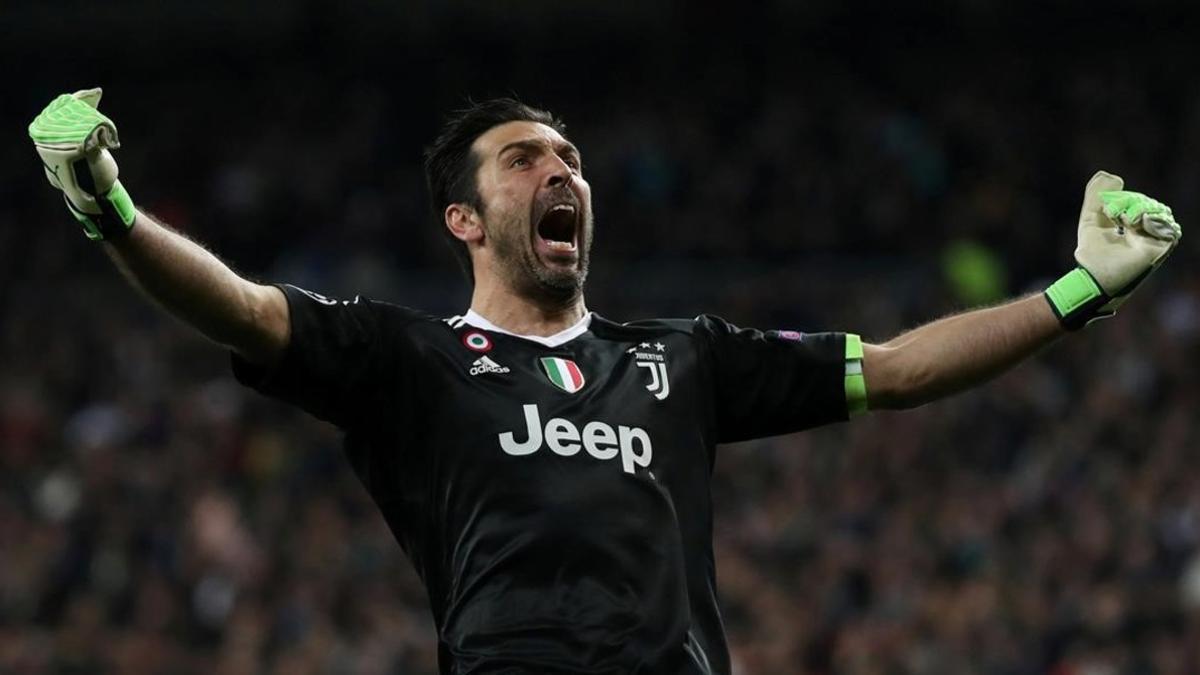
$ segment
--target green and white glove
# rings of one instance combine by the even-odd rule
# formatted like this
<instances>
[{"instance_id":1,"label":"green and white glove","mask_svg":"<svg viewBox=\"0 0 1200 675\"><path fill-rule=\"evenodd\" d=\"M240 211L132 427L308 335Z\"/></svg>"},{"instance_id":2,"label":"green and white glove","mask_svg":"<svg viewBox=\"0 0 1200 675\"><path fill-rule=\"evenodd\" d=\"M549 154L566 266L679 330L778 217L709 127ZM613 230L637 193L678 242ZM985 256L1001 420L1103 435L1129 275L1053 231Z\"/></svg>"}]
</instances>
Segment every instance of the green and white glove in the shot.
<instances>
[{"instance_id":1,"label":"green and white glove","mask_svg":"<svg viewBox=\"0 0 1200 675\"><path fill-rule=\"evenodd\" d=\"M66 203L72 214L81 223L88 238L94 240L109 239L123 235L133 226L135 214L132 199L118 179L118 167L109 150L120 147L116 125L96 109L102 94L100 87L61 95L52 101L27 128L44 165L47 177L52 185L63 192Z\"/></svg>"},{"instance_id":2,"label":"green and white glove","mask_svg":"<svg viewBox=\"0 0 1200 675\"><path fill-rule=\"evenodd\" d=\"M1179 242L1182 232L1169 207L1140 193L1123 190L1123 178L1099 170L1087 184L1078 227L1078 241L1075 258L1079 266L1058 280L1045 290L1045 297L1064 326L1070 330L1076 330L1093 321L1112 316L1138 285L1158 267Z\"/></svg>"}]
</instances>

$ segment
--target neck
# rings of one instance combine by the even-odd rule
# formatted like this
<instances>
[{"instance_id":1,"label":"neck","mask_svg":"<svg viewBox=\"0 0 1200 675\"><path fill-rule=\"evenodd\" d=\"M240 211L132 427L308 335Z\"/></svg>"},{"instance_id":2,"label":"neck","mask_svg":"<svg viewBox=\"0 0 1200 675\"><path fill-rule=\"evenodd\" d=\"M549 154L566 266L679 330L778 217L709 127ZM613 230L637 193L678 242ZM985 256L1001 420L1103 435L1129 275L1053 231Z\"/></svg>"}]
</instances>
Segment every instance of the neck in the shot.
<instances>
[{"instance_id":1,"label":"neck","mask_svg":"<svg viewBox=\"0 0 1200 675\"><path fill-rule=\"evenodd\" d=\"M587 305L583 303L583 293L576 293L570 298L561 300L544 298L536 299L527 298L507 286L496 283L476 283L475 290L470 297L470 308L483 317L502 328L518 335L536 335L544 337L559 333L575 324L588 313Z\"/></svg>"},{"instance_id":2,"label":"neck","mask_svg":"<svg viewBox=\"0 0 1200 675\"><path fill-rule=\"evenodd\" d=\"M587 311L582 292L565 301L534 300L518 294L511 289L498 285L481 286L477 284L472 296L470 308L497 326L515 334L545 337L554 335L572 326L584 317Z\"/></svg>"}]
</instances>

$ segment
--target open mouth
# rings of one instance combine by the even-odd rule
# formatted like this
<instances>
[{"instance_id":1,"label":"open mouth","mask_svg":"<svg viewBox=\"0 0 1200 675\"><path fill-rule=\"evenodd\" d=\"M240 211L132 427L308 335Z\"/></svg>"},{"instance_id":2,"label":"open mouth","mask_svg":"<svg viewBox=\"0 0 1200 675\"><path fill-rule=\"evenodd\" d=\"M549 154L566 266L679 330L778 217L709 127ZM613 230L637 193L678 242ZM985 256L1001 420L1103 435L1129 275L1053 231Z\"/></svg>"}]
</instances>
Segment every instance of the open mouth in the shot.
<instances>
[{"instance_id":1,"label":"open mouth","mask_svg":"<svg viewBox=\"0 0 1200 675\"><path fill-rule=\"evenodd\" d=\"M537 247L549 255L573 255L577 247L577 231L578 213L576 207L570 204L557 204L546 211L537 223L536 232Z\"/></svg>"}]
</instances>

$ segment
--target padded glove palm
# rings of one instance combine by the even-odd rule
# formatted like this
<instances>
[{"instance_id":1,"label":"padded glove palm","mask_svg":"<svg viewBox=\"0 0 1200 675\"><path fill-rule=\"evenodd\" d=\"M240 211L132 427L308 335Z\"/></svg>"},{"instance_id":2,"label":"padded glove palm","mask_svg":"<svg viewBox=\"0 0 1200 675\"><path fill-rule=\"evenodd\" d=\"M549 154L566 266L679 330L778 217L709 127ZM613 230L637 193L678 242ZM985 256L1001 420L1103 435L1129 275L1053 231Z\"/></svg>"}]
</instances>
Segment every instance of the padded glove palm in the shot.
<instances>
[{"instance_id":1,"label":"padded glove palm","mask_svg":"<svg viewBox=\"0 0 1200 675\"><path fill-rule=\"evenodd\" d=\"M1054 283L1044 293L1058 317L1068 329L1075 330L1095 320L1112 316L1138 285L1158 267L1179 242L1182 232L1169 207L1140 193L1123 190L1123 179L1099 170L1087 184L1078 227L1078 243L1075 255L1078 267Z\"/></svg>"}]
</instances>

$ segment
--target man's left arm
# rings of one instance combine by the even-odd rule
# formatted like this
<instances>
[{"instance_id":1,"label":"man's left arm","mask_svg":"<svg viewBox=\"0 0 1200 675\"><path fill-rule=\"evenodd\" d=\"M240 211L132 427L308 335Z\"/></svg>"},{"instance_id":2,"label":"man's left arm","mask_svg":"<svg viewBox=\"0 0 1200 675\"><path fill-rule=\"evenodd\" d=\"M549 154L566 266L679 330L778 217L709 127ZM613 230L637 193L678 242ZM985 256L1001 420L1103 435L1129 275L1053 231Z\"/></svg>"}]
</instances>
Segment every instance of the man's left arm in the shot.
<instances>
[{"instance_id":1,"label":"man's left arm","mask_svg":"<svg viewBox=\"0 0 1200 675\"><path fill-rule=\"evenodd\" d=\"M863 344L861 354L848 354L847 395L853 410L855 396L864 396L867 409L890 409L914 407L977 385L1003 372L1067 332L1112 315L1146 277L1158 267L1178 242L1182 232L1169 207L1139 193L1124 191L1122 178L1099 171L1087 185L1079 222L1076 260L1079 266L1051 285L1044 293L997 306L947 317L903 334L881 345ZM852 386L851 362L860 357L863 386Z\"/></svg>"},{"instance_id":2,"label":"man's left arm","mask_svg":"<svg viewBox=\"0 0 1200 675\"><path fill-rule=\"evenodd\" d=\"M1015 365L1067 332L1043 296L1039 294L1005 304L947 317L905 333L881 345L863 344L862 370L865 382L869 409L892 409L911 408L966 389L990 379Z\"/></svg>"}]
</instances>

